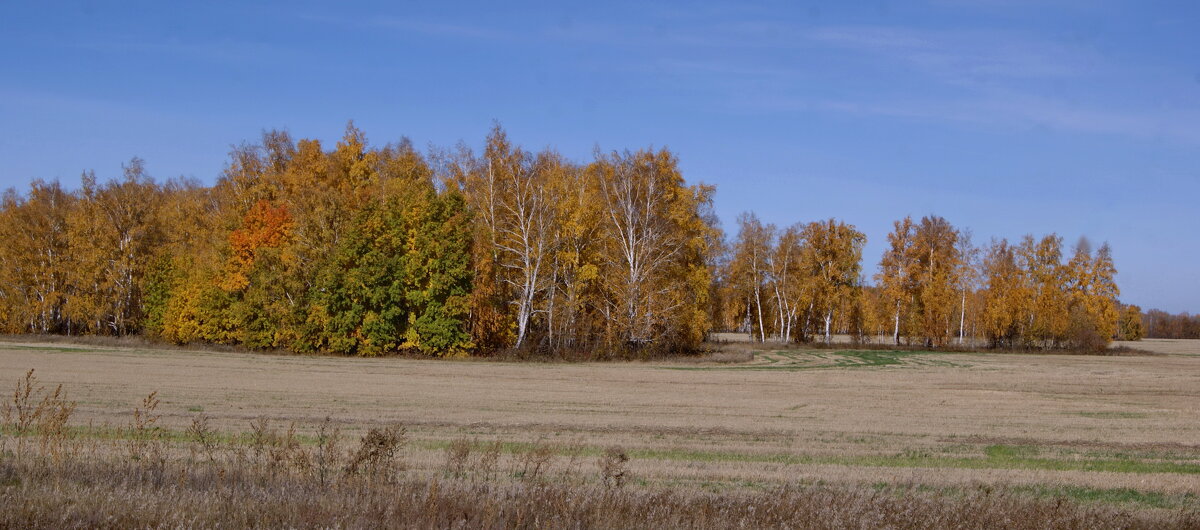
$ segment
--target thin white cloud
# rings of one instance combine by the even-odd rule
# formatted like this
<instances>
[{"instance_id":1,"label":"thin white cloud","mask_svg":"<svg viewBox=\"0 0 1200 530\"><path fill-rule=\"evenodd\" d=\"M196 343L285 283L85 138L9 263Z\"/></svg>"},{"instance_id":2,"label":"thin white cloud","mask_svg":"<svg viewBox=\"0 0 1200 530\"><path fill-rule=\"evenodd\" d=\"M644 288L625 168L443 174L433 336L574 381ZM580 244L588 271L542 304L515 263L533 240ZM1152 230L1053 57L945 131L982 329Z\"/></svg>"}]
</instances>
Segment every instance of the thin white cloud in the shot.
<instances>
[{"instance_id":1,"label":"thin white cloud","mask_svg":"<svg viewBox=\"0 0 1200 530\"><path fill-rule=\"evenodd\" d=\"M1120 67L1088 49L1047 41L1016 33L991 30L931 30L897 27L867 26L820 27L804 33L808 39L823 46L863 53L867 62L853 66L870 75L913 77L907 82L928 86L930 94L916 95L901 89L889 90L885 85L866 96L831 99L789 96L786 87L776 93L739 96L735 101L740 107L784 111L831 112L1024 128L1039 127L1070 132L1112 135L1200 144L1200 107L1188 106L1165 109L1138 103L1136 94L1124 94L1119 103L1095 88L1119 79L1125 90L1152 82L1135 78L1129 68Z\"/></svg>"},{"instance_id":2,"label":"thin white cloud","mask_svg":"<svg viewBox=\"0 0 1200 530\"><path fill-rule=\"evenodd\" d=\"M950 7L977 9L1017 9L1022 10L1055 8L1085 11L1092 11L1103 8L1112 3L1105 0L931 0L931 4Z\"/></svg>"},{"instance_id":3,"label":"thin white cloud","mask_svg":"<svg viewBox=\"0 0 1200 530\"><path fill-rule=\"evenodd\" d=\"M456 22L452 23L420 18L377 14L367 14L359 16L349 16L308 13L299 13L295 15L297 19L319 24L358 28L374 28L396 30L436 37L479 40L508 40L516 38L518 34L508 30Z\"/></svg>"},{"instance_id":4,"label":"thin white cloud","mask_svg":"<svg viewBox=\"0 0 1200 530\"><path fill-rule=\"evenodd\" d=\"M1095 100L1106 93L1091 88L1114 78L1128 77L1129 69L1085 45L1054 40L1026 32L995 29L940 29L876 25L814 26L786 21L731 17L715 22L705 16L667 16L665 23L611 23L579 20L515 32L500 28L424 19L377 15L349 18L301 16L321 22L390 29L438 37L485 41L524 40L633 51L618 62L602 61L591 65L623 75L647 76L655 83L687 83L690 91L701 87L733 110L825 112L883 116L1011 128L1041 127L1070 132L1117 135L1200 143L1200 131L1191 125L1200 114L1200 108L1169 111L1139 106L1124 95L1121 107ZM828 75L848 73L880 77L879 89L839 99L799 95ZM803 59L832 53L850 54L835 72ZM926 87L920 96L905 92L915 87ZM672 24L673 18L685 18L688 24Z\"/></svg>"},{"instance_id":5,"label":"thin white cloud","mask_svg":"<svg viewBox=\"0 0 1200 530\"><path fill-rule=\"evenodd\" d=\"M1098 62L1096 55L1088 50L1003 31L987 30L930 30L877 26L843 26L820 28L806 32L807 38L823 45L863 52L887 63L910 66L941 80L960 83L977 83L993 79L1038 79L1075 77L1095 72Z\"/></svg>"},{"instance_id":6,"label":"thin white cloud","mask_svg":"<svg viewBox=\"0 0 1200 530\"><path fill-rule=\"evenodd\" d=\"M282 60L298 59L302 55L286 47L259 42L241 40L217 39L207 41L174 39L151 40L126 38L110 38L102 40L81 41L78 45L84 48L108 53L123 54L157 54L182 57L220 64L244 65L277 63Z\"/></svg>"},{"instance_id":7,"label":"thin white cloud","mask_svg":"<svg viewBox=\"0 0 1200 530\"><path fill-rule=\"evenodd\" d=\"M478 26L390 16L375 16L367 19L367 24L378 27L394 29L432 36L489 40L511 39L515 34L502 30Z\"/></svg>"},{"instance_id":8,"label":"thin white cloud","mask_svg":"<svg viewBox=\"0 0 1200 530\"><path fill-rule=\"evenodd\" d=\"M995 94L978 98L957 100L876 102L872 103L848 101L799 102L789 105L783 101L767 102L767 107L780 108L788 107L792 110L826 112L881 116L909 119L944 121L1024 129L1038 127L1069 132L1127 136L1153 140L1170 140L1200 145L1200 130L1191 125L1200 122L1200 111L1155 112L1124 109L1095 109L1049 98L1017 94Z\"/></svg>"}]
</instances>

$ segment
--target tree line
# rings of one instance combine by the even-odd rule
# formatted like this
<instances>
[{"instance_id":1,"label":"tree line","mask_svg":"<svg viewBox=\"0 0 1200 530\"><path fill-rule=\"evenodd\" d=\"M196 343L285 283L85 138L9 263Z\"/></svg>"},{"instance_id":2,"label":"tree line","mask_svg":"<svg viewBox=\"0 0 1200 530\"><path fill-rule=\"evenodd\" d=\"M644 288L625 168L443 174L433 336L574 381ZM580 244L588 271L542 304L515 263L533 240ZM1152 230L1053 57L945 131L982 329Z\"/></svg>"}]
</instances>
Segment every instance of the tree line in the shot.
<instances>
[{"instance_id":1,"label":"tree line","mask_svg":"<svg viewBox=\"0 0 1200 530\"><path fill-rule=\"evenodd\" d=\"M991 348L1024 349L1100 349L1114 339L1138 340L1143 334L1139 307L1120 305L1111 248L1105 244L1096 249L1082 237L1067 256L1062 237L1052 234L1037 239L1029 234L1016 243L997 238L982 246L973 244L971 231L956 228L944 218L929 215L915 222L910 216L895 222L872 285L860 270L865 237L854 226L832 219L784 228L763 224L752 214L742 215L725 270L720 314L714 318L725 328L747 331L758 341L830 341L832 333L846 334L856 341L880 341L928 347L982 343Z\"/></svg>"},{"instance_id":2,"label":"tree line","mask_svg":"<svg viewBox=\"0 0 1200 530\"><path fill-rule=\"evenodd\" d=\"M969 234L938 217L898 220L872 285L862 268L864 235L853 226L834 219L778 228L747 214L738 219L737 236L728 242L713 211L714 187L684 181L675 155L667 149L597 152L589 163L571 162L550 148L532 152L512 143L497 125L478 154L464 145L421 153L406 140L374 148L352 123L333 148L280 131L265 131L258 143L236 146L214 186L183 178L156 182L137 158L125 165L123 177L102 181L86 171L77 190L38 180L24 193L9 189L0 207L0 329L10 333L137 335L178 343L236 343L251 348L366 355L409 352L432 355L487 354L501 350L610 353L692 351L714 330L745 330L761 341L830 341L833 334L938 347L976 337L995 347L1098 347L1133 332L1126 319L1141 321L1137 308L1119 306L1111 249L1080 243L1066 260L1059 236L974 247Z\"/></svg>"},{"instance_id":3,"label":"tree line","mask_svg":"<svg viewBox=\"0 0 1200 530\"><path fill-rule=\"evenodd\" d=\"M845 333L857 342L884 341L935 348L981 342L991 348L1022 349L1100 349L1115 339L1138 339L1142 337L1141 308L1121 305L1111 248L1106 243L1093 251L1091 243L1082 238L1067 256L1061 235L1026 236L1016 243L997 238L982 246L973 245L971 230L957 229L942 217L930 216L914 221L910 216L895 222L871 285L859 268L865 236L852 226L835 220L797 225L783 230L758 222L754 215L742 216L725 283L725 306L717 320L729 329L748 331L759 341L830 341L831 333Z\"/></svg>"},{"instance_id":4,"label":"tree line","mask_svg":"<svg viewBox=\"0 0 1200 530\"><path fill-rule=\"evenodd\" d=\"M1177 314L1171 314L1161 310L1151 309L1143 315L1143 324L1146 337L1153 338L1184 339L1200 339L1200 315L1193 315L1186 312Z\"/></svg>"},{"instance_id":5,"label":"tree line","mask_svg":"<svg viewBox=\"0 0 1200 530\"><path fill-rule=\"evenodd\" d=\"M178 178L157 184L137 158L124 167L124 177L103 182L87 172L78 191L68 191L56 182L33 181L27 193L6 191L0 211L0 324L7 332L121 335L139 333L177 343L205 342L366 355L407 351L441 355L515 348L563 350L691 349L700 343L711 326L707 318L711 246L717 238L711 207L713 187L686 184L670 151L664 149L598 153L592 163L574 164L550 149L534 153L512 144L497 125L480 154L461 147L422 154L407 141L370 148L363 133L351 124L332 150L313 139L293 140L287 132L266 131L258 144L237 146L214 186Z\"/></svg>"}]
</instances>

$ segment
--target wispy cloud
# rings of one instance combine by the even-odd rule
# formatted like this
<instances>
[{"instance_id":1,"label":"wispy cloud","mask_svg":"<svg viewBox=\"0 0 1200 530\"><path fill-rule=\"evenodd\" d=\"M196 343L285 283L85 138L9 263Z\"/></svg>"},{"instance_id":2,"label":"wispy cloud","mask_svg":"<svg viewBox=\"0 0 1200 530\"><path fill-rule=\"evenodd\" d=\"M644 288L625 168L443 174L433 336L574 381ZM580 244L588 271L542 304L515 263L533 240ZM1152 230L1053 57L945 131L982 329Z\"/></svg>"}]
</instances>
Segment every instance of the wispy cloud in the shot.
<instances>
[{"instance_id":1,"label":"wispy cloud","mask_svg":"<svg viewBox=\"0 0 1200 530\"><path fill-rule=\"evenodd\" d=\"M818 20L770 20L752 12L739 11L716 17L681 12L639 21L575 20L565 24L549 22L518 29L475 23L389 15L368 15L350 18L304 15L308 20L397 31L463 41L522 42L579 47L614 53L593 55L586 67L710 98L734 112L829 112L1009 128L1043 127L1054 130L1200 143L1200 133L1191 125L1200 113L1200 107L1169 111L1140 105L1126 94L1117 100L1104 98L1114 92L1094 89L1117 78L1129 83L1129 67L1085 44L1028 31L984 27L935 28L900 25L820 25ZM992 0L983 8L1003 8L1011 0ZM843 95L829 96L838 83L845 83ZM858 80L879 79L877 86Z\"/></svg>"},{"instance_id":2,"label":"wispy cloud","mask_svg":"<svg viewBox=\"0 0 1200 530\"><path fill-rule=\"evenodd\" d=\"M1113 2L1105 0L933 0L929 3L943 6L973 9L1026 9L1037 8L1044 9L1049 7L1080 10L1095 10Z\"/></svg>"},{"instance_id":3,"label":"wispy cloud","mask_svg":"<svg viewBox=\"0 0 1200 530\"><path fill-rule=\"evenodd\" d=\"M516 32L498 28L454 22L453 23L414 17L374 14L353 17L310 13L299 13L295 17L309 22L347 27L393 30L436 37L479 40L509 40L517 36Z\"/></svg>"},{"instance_id":4,"label":"wispy cloud","mask_svg":"<svg viewBox=\"0 0 1200 530\"><path fill-rule=\"evenodd\" d=\"M240 65L274 63L287 59L295 59L302 56L298 53L285 47L261 42L225 39L203 40L189 40L174 38L154 40L126 38L108 38L101 40L89 40L79 42L81 47L102 52L121 54L154 54L181 57L213 63Z\"/></svg>"},{"instance_id":5,"label":"wispy cloud","mask_svg":"<svg viewBox=\"0 0 1200 530\"><path fill-rule=\"evenodd\" d=\"M510 39L516 35L506 30L470 25L391 16L377 16L368 18L366 23L372 26L399 30L431 36L489 40Z\"/></svg>"},{"instance_id":6,"label":"wispy cloud","mask_svg":"<svg viewBox=\"0 0 1200 530\"><path fill-rule=\"evenodd\" d=\"M1099 57L1087 50L1009 32L990 30L929 30L876 26L826 27L806 32L809 39L827 46L854 50L869 54L883 61L913 67L944 81L969 84L984 82L990 79L1038 79L1075 77L1095 71Z\"/></svg>"},{"instance_id":7,"label":"wispy cloud","mask_svg":"<svg viewBox=\"0 0 1200 530\"><path fill-rule=\"evenodd\" d=\"M825 26L799 32L810 48L791 45L808 53L850 52L843 67L850 71L891 81L872 89L835 97L813 95L805 87L811 85L810 72L751 60L739 60L739 56L703 61L681 61L665 63L680 71L730 76L729 104L736 109L775 112L827 112L1023 129L1038 127L1067 132L1112 135L1200 144L1200 106L1168 108L1140 104L1135 94L1116 99L1095 87L1114 82L1124 83L1122 90L1141 85L1154 86L1151 80L1139 80L1128 65L1122 66L1086 47L1052 41L1020 33L995 30L942 30L880 26Z\"/></svg>"},{"instance_id":8,"label":"wispy cloud","mask_svg":"<svg viewBox=\"0 0 1200 530\"><path fill-rule=\"evenodd\" d=\"M1171 140L1200 145L1200 131L1191 125L1200 121L1200 112L1186 110L1169 112L1132 109L1098 109L1073 104L1051 98L1009 93L949 101L911 100L880 102L865 102L844 100L818 101L799 100L791 102L778 100L763 102L764 108L787 109L798 111L840 113L867 116L882 116L905 119L928 120L1020 129L1039 128L1069 132L1126 136L1152 140Z\"/></svg>"}]
</instances>

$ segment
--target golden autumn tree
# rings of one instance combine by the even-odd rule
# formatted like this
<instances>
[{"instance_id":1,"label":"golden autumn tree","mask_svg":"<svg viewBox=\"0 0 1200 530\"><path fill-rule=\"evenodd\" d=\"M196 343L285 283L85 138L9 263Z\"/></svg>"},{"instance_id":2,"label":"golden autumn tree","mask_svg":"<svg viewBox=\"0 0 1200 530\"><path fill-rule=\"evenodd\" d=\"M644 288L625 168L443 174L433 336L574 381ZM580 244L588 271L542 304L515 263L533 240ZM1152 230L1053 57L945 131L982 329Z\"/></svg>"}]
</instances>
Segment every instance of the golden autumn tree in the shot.
<instances>
[{"instance_id":1,"label":"golden autumn tree","mask_svg":"<svg viewBox=\"0 0 1200 530\"><path fill-rule=\"evenodd\" d=\"M798 317L810 309L814 284L813 279L805 267L804 228L799 225L794 225L782 230L767 261L769 284L773 299L776 316L775 326L781 342L791 342L796 331L800 331L800 337L804 337L805 329L796 330Z\"/></svg>"},{"instance_id":2,"label":"golden autumn tree","mask_svg":"<svg viewBox=\"0 0 1200 530\"><path fill-rule=\"evenodd\" d=\"M601 228L601 211L597 198L599 191L592 174L574 165L555 163L549 176L548 183L555 220L551 227L552 249L548 299L545 305L547 343L551 349L574 349L587 346L600 326L596 321L595 302L599 299L600 269L599 252L601 245L598 239Z\"/></svg>"},{"instance_id":3,"label":"golden autumn tree","mask_svg":"<svg viewBox=\"0 0 1200 530\"><path fill-rule=\"evenodd\" d=\"M1136 305L1121 305L1119 310L1120 314L1120 318L1117 335L1118 340L1129 341L1140 341L1145 335L1145 328L1143 322L1144 316L1140 307Z\"/></svg>"},{"instance_id":4,"label":"golden autumn tree","mask_svg":"<svg viewBox=\"0 0 1200 530\"><path fill-rule=\"evenodd\" d=\"M219 204L212 189L192 180L176 179L167 181L162 187L162 203L159 209L162 243L154 257L144 279L142 288L146 312L143 331L152 337L179 343L207 340L201 330L204 326L200 309L206 293L219 293L218 278L225 265L225 259L220 252L227 239Z\"/></svg>"},{"instance_id":5,"label":"golden autumn tree","mask_svg":"<svg viewBox=\"0 0 1200 530\"><path fill-rule=\"evenodd\" d=\"M472 153L465 145L460 143L455 150L435 153L440 170L442 180L462 193L473 218L471 251L473 282L470 299L470 322L472 341L485 352L510 347L515 337L509 324L508 301L501 276L500 253L495 244L495 200L496 188L489 178L495 173L488 173L486 164Z\"/></svg>"},{"instance_id":6,"label":"golden autumn tree","mask_svg":"<svg viewBox=\"0 0 1200 530\"><path fill-rule=\"evenodd\" d=\"M345 214L338 220L345 222L359 209L377 195L380 188L378 169L379 151L368 149L366 135L350 121L347 125L342 138L336 145L334 150L328 154L328 183L335 191L339 200L339 212Z\"/></svg>"},{"instance_id":7,"label":"golden autumn tree","mask_svg":"<svg viewBox=\"0 0 1200 530\"><path fill-rule=\"evenodd\" d=\"M710 327L705 307L710 279L707 262L710 227L700 214L703 205L711 202L713 189L706 186L687 186L678 170L676 156L664 149L599 155L589 168L598 184L602 223L601 239L604 243L601 278L604 278L602 305L599 309L609 327L607 333L610 344L636 348L689 348L699 344Z\"/></svg>"},{"instance_id":8,"label":"golden autumn tree","mask_svg":"<svg viewBox=\"0 0 1200 530\"><path fill-rule=\"evenodd\" d=\"M938 216L924 216L915 230L911 250L916 271L914 275L916 311L920 333L927 347L945 345L950 331L950 319L955 305L959 268L956 247L958 233L948 221Z\"/></svg>"},{"instance_id":9,"label":"golden autumn tree","mask_svg":"<svg viewBox=\"0 0 1200 530\"><path fill-rule=\"evenodd\" d=\"M865 333L863 340L871 340L875 337L891 336L893 321L893 304L882 288L878 286L864 286L862 290L863 316L862 326Z\"/></svg>"},{"instance_id":10,"label":"golden autumn tree","mask_svg":"<svg viewBox=\"0 0 1200 530\"><path fill-rule=\"evenodd\" d=\"M1115 337L1119 321L1118 307L1120 292L1115 279L1117 272L1113 259L1110 245L1106 242L1101 245L1097 252L1092 264L1093 278L1091 297L1089 310L1094 316L1099 335L1104 339L1105 347Z\"/></svg>"},{"instance_id":11,"label":"golden autumn tree","mask_svg":"<svg viewBox=\"0 0 1200 530\"><path fill-rule=\"evenodd\" d=\"M299 272L307 277L311 276L335 245L347 215L336 182L330 175L330 165L319 140L301 139L296 144L280 178L283 190L282 199L295 218L294 239Z\"/></svg>"},{"instance_id":12,"label":"golden autumn tree","mask_svg":"<svg viewBox=\"0 0 1200 530\"><path fill-rule=\"evenodd\" d=\"M917 271L913 248L915 243L914 226L911 217L906 217L902 220L894 222L893 229L887 236L888 246L880 262L880 269L876 276L876 280L880 286L883 294L891 305L892 335L895 344L900 345L902 318L907 315L914 303L915 299Z\"/></svg>"},{"instance_id":13,"label":"golden autumn tree","mask_svg":"<svg viewBox=\"0 0 1200 530\"><path fill-rule=\"evenodd\" d=\"M1085 238L1081 238L1075 247L1074 255L1067 265L1070 294L1070 337L1075 347L1091 350L1104 349L1115 336L1119 318L1117 307L1119 292L1115 282L1116 270L1112 260L1111 249L1106 243L1093 255L1090 242Z\"/></svg>"},{"instance_id":14,"label":"golden autumn tree","mask_svg":"<svg viewBox=\"0 0 1200 530\"><path fill-rule=\"evenodd\" d=\"M551 181L561 175L564 162L554 153L544 152L536 156L510 144L504 131L497 124L489 135L483 161L480 211L490 232L499 271L497 275L505 288L507 301L514 309L516 333L513 347L524 347L535 311L539 310L549 286L552 269L550 261L554 252L553 225L557 223L553 202Z\"/></svg>"},{"instance_id":15,"label":"golden autumn tree","mask_svg":"<svg viewBox=\"0 0 1200 530\"><path fill-rule=\"evenodd\" d=\"M801 260L808 275L812 280L812 306L815 314L820 316L823 326L823 336L826 343L830 343L835 313L840 309L852 309L858 301L860 283L862 249L867 238L852 225L830 219L825 221L809 223L802 232L804 247Z\"/></svg>"},{"instance_id":16,"label":"golden autumn tree","mask_svg":"<svg viewBox=\"0 0 1200 530\"><path fill-rule=\"evenodd\" d=\"M756 319L756 324L753 329L757 329L759 342L765 342L767 335L767 325L764 321L764 308L767 298L764 294L772 280L770 273L773 266L771 263L776 229L774 225L763 225L754 213L744 213L738 217L739 231L733 247L734 251L732 260L730 264L732 280L746 301L746 306Z\"/></svg>"},{"instance_id":17,"label":"golden autumn tree","mask_svg":"<svg viewBox=\"0 0 1200 530\"><path fill-rule=\"evenodd\" d=\"M71 291L67 276L71 263L68 221L77 199L64 190L58 182L36 180L31 183L29 192L23 196L11 190L5 193L3 199L3 216L0 231L4 244L0 245L1 287L7 331L12 332L47 333L73 332L64 310Z\"/></svg>"},{"instance_id":18,"label":"golden autumn tree","mask_svg":"<svg viewBox=\"0 0 1200 530\"><path fill-rule=\"evenodd\" d=\"M67 317L93 333L121 335L140 331L145 309L142 296L143 279L150 269L158 248L163 242L163 232L159 216L162 194L160 188L145 172L142 160L134 158L125 168L122 180L98 184L93 173L84 173L80 198L68 222L74 266L67 271L69 283L74 286L73 293L66 305Z\"/></svg>"},{"instance_id":19,"label":"golden autumn tree","mask_svg":"<svg viewBox=\"0 0 1200 530\"><path fill-rule=\"evenodd\" d=\"M20 325L16 323L21 320L21 307L24 301L24 297L19 280L19 260L12 252L4 248L0 248L0 330L6 333L12 333L20 330ZM10 188L0 195L0 237L4 237L6 241L10 241L18 234L11 233L16 224L16 212L21 199L15 190Z\"/></svg>"},{"instance_id":20,"label":"golden autumn tree","mask_svg":"<svg viewBox=\"0 0 1200 530\"><path fill-rule=\"evenodd\" d=\"M1022 290L1023 274L1018 264L1016 252L1005 239L993 240L986 250L982 264L982 277L985 288L984 304L982 320L984 332L993 347L1012 345L1019 335L1019 325L1025 304L1022 298Z\"/></svg>"},{"instance_id":21,"label":"golden autumn tree","mask_svg":"<svg viewBox=\"0 0 1200 530\"><path fill-rule=\"evenodd\" d=\"M1018 250L1025 273L1028 298L1027 316L1023 338L1027 344L1045 347L1058 347L1065 340L1069 321L1069 298L1067 290L1067 271L1061 261L1061 251L1062 239L1051 233L1035 243L1032 236L1025 236Z\"/></svg>"}]
</instances>

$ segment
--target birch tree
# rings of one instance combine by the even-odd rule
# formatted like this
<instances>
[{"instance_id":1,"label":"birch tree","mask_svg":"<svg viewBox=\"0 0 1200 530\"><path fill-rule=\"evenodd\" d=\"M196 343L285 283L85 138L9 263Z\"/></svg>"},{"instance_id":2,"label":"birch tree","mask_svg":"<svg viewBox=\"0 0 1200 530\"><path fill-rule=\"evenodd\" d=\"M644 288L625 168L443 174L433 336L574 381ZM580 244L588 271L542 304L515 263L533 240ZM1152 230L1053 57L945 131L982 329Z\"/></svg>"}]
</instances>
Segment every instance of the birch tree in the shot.
<instances>
[{"instance_id":1,"label":"birch tree","mask_svg":"<svg viewBox=\"0 0 1200 530\"><path fill-rule=\"evenodd\" d=\"M1029 344L1044 347L1058 347L1066 338L1066 334L1069 324L1069 301L1067 289L1067 272L1062 261L1062 239L1051 233L1035 243L1032 236L1026 236L1018 248L1025 271L1028 302L1026 328L1023 339Z\"/></svg>"},{"instance_id":2,"label":"birch tree","mask_svg":"<svg viewBox=\"0 0 1200 530\"><path fill-rule=\"evenodd\" d=\"M531 318L535 311L535 304L548 286L547 272L552 268L546 262L553 249L552 230L555 222L549 183L552 177L559 173L562 162L554 153L542 153L530 161L517 154L518 162L500 171L497 179L501 188L495 243L506 259L501 259L500 264L510 272L502 277L511 288L515 299L517 331L515 347L522 348L528 335ZM494 166L489 166L489 171L495 171Z\"/></svg>"},{"instance_id":3,"label":"birch tree","mask_svg":"<svg viewBox=\"0 0 1200 530\"><path fill-rule=\"evenodd\" d=\"M1116 269L1112 258L1111 247L1105 242L1093 256L1090 242L1085 238L1081 238L1075 248L1074 254L1067 266L1070 290L1071 338L1077 348L1103 350L1116 334L1119 317L1117 306L1120 292L1115 281Z\"/></svg>"},{"instance_id":4,"label":"birch tree","mask_svg":"<svg viewBox=\"0 0 1200 530\"><path fill-rule=\"evenodd\" d=\"M858 295L862 250L866 240L865 235L850 225L830 219L808 224L804 230L806 268L813 279L815 307L823 322L823 336L826 343L831 343L834 313L838 308L846 306Z\"/></svg>"},{"instance_id":5,"label":"birch tree","mask_svg":"<svg viewBox=\"0 0 1200 530\"><path fill-rule=\"evenodd\" d=\"M68 222L73 258L78 264L65 272L75 291L66 305L67 317L78 321L94 333L120 335L138 331L144 310L141 290L142 282L157 248L162 242L162 228L158 218L161 195L160 189L145 172L143 162L135 157L125 166L123 179L98 184L93 172L84 173L82 181L81 197Z\"/></svg>"},{"instance_id":6,"label":"birch tree","mask_svg":"<svg viewBox=\"0 0 1200 530\"><path fill-rule=\"evenodd\" d=\"M876 277L886 297L891 302L893 326L892 335L895 344L900 345L902 313L912 304L914 287L913 233L914 227L910 216L894 223L892 232L888 234L888 246L880 262L880 270Z\"/></svg>"},{"instance_id":7,"label":"birch tree","mask_svg":"<svg viewBox=\"0 0 1200 530\"><path fill-rule=\"evenodd\" d=\"M3 288L11 331L39 333L70 332L69 324L64 314L64 308L70 293L66 274L71 265L69 252L68 219L76 198L65 191L57 181L49 182L34 180L27 195L22 196L12 191L4 193L4 217L0 229L4 244L0 246L5 284Z\"/></svg>"},{"instance_id":8,"label":"birch tree","mask_svg":"<svg viewBox=\"0 0 1200 530\"><path fill-rule=\"evenodd\" d=\"M744 213L738 217L739 230L734 249L734 257L732 263L734 281L740 285L744 296L748 298L749 304L757 319L757 328L760 342L766 342L766 327L763 315L764 298L763 293L768 287L771 282L770 272L772 268L771 259L775 229L774 225L763 225L754 213Z\"/></svg>"},{"instance_id":9,"label":"birch tree","mask_svg":"<svg viewBox=\"0 0 1200 530\"><path fill-rule=\"evenodd\" d=\"M458 169L458 178L479 223L481 235L490 249L480 249L484 254L482 264L496 267L478 278L486 283L491 276L500 288L497 296L514 309L512 316L516 331L512 347L524 347L530 333L534 315L538 312L550 287L553 273L554 233L557 222L553 181L564 173L567 164L558 154L548 151L534 155L511 143L503 129L496 125L488 136L483 157L470 168Z\"/></svg>"},{"instance_id":10,"label":"birch tree","mask_svg":"<svg viewBox=\"0 0 1200 530\"><path fill-rule=\"evenodd\" d=\"M600 274L598 256L602 217L598 200L598 190L591 173L572 166L559 165L557 174L550 179L553 212L553 249L549 299L546 310L548 343L551 347L564 347L573 348L583 346L595 340L592 334L594 323L590 317Z\"/></svg>"},{"instance_id":11,"label":"birch tree","mask_svg":"<svg viewBox=\"0 0 1200 530\"><path fill-rule=\"evenodd\" d=\"M946 342L950 326L950 316L953 310L959 267L957 260L956 245L958 234L949 222L939 216L928 216L922 218L914 233L912 252L916 273L913 277L916 291L914 297L921 331L926 347L941 346Z\"/></svg>"},{"instance_id":12,"label":"birch tree","mask_svg":"<svg viewBox=\"0 0 1200 530\"><path fill-rule=\"evenodd\" d=\"M791 342L793 330L800 306L804 304L806 291L810 283L803 273L802 267L803 249L802 245L803 235L799 225L794 225L782 231L774 247L769 262L772 294L774 297L780 342Z\"/></svg>"},{"instance_id":13,"label":"birch tree","mask_svg":"<svg viewBox=\"0 0 1200 530\"><path fill-rule=\"evenodd\" d=\"M982 264L982 277L986 287L985 291L983 320L985 333L993 347L1004 345L1011 346L1018 334L1018 327L1022 312L1022 304L1020 292L1022 276L1014 250L1005 239L993 240L986 250Z\"/></svg>"},{"instance_id":14,"label":"birch tree","mask_svg":"<svg viewBox=\"0 0 1200 530\"><path fill-rule=\"evenodd\" d=\"M958 334L958 345L965 344L967 323L968 301L969 295L975 291L979 278L979 255L980 249L973 244L972 239L973 233L968 229L961 230L955 246L957 257L958 270L957 275L960 298Z\"/></svg>"},{"instance_id":15,"label":"birch tree","mask_svg":"<svg viewBox=\"0 0 1200 530\"><path fill-rule=\"evenodd\" d=\"M697 343L707 329L706 295L710 278L706 262L709 227L699 215L701 205L711 201L711 187L685 186L674 155L665 150L601 154L589 169L596 180L604 222L602 239L607 243L601 259L607 272L603 312L613 325L609 328L630 346L643 347L668 337L681 344Z\"/></svg>"}]
</instances>

